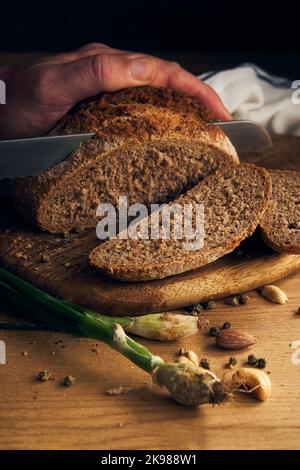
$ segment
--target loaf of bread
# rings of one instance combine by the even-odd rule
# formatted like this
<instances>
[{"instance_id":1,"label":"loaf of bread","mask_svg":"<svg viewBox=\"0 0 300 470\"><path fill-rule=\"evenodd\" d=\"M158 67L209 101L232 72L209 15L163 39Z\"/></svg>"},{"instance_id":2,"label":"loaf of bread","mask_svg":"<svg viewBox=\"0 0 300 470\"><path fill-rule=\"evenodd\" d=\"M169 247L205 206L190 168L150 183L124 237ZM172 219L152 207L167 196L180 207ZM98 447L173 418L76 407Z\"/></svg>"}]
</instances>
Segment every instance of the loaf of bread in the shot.
<instances>
[{"instance_id":1,"label":"loaf of bread","mask_svg":"<svg viewBox=\"0 0 300 470\"><path fill-rule=\"evenodd\" d=\"M235 165L231 164L209 176L187 192L168 205L170 210L176 205L192 204L194 212L197 204L202 203L204 207L204 245L199 249L190 249L187 238L178 239L175 235L176 223L182 223L181 219L174 218L169 239L165 239L160 229L158 239L134 239L130 238L124 239L120 235L115 238L100 244L90 253L90 261L93 266L110 277L126 281L138 281L162 278L198 268L217 259L236 248L243 239L252 234L263 216L271 196L271 180L267 171L253 165ZM150 227L149 215L146 225Z\"/></svg>"},{"instance_id":2,"label":"loaf of bread","mask_svg":"<svg viewBox=\"0 0 300 470\"><path fill-rule=\"evenodd\" d=\"M96 209L100 203L109 203L116 204L119 195L128 195L128 203L140 202L145 204L167 202L183 191L188 189L219 168L223 168L233 162L239 163L234 147L219 128L209 124L204 120L211 117L209 111L196 100L180 93L164 89L144 88L124 90L113 94L106 94L80 105L60 122L53 132L59 134L85 132L96 132L96 138L83 144L62 163L38 176L21 179L16 185L15 196L16 205L23 218L40 229L54 233L95 227L97 222Z\"/></svg>"},{"instance_id":3,"label":"loaf of bread","mask_svg":"<svg viewBox=\"0 0 300 470\"><path fill-rule=\"evenodd\" d=\"M268 207L260 224L261 233L264 240L270 247L279 252L284 252L300 254L300 172L279 170L270 170L270 174L272 179L273 190L273 194Z\"/></svg>"}]
</instances>

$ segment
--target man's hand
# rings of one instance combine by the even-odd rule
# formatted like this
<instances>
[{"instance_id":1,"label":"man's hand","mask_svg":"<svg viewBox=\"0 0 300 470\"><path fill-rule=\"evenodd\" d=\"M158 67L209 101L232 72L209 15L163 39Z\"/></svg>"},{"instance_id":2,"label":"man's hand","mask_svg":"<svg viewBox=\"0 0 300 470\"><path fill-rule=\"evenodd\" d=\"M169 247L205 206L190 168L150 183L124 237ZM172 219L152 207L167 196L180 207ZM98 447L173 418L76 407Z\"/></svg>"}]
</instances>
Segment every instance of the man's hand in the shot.
<instances>
[{"instance_id":1,"label":"man's hand","mask_svg":"<svg viewBox=\"0 0 300 470\"><path fill-rule=\"evenodd\" d=\"M225 120L230 119L230 115L213 89L182 68L176 63L163 60L151 56L114 49L99 43L92 43L72 52L61 54L40 60L30 66L24 67L5 68L0 71L0 79L5 81L7 89L7 105L0 105L0 138L4 139L30 137L42 135L48 132L64 114L68 112L77 102L103 91L115 91L123 88L147 85L168 87L185 93L198 99L209 107L219 119Z\"/></svg>"}]
</instances>

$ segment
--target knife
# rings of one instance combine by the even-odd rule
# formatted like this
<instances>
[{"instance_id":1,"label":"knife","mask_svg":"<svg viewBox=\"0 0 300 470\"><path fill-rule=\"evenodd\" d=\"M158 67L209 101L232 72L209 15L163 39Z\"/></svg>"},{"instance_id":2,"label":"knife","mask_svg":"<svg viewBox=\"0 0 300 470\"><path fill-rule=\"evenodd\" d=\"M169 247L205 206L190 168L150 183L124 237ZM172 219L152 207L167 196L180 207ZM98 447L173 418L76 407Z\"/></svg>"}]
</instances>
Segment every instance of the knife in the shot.
<instances>
[{"instance_id":1,"label":"knife","mask_svg":"<svg viewBox=\"0 0 300 470\"><path fill-rule=\"evenodd\" d=\"M90 133L81 134L50 136L0 141L0 180L4 178L13 178L19 176L37 175L63 161L82 143L92 138L96 134ZM229 138L236 149L238 153L262 150L272 146L272 141L267 131L260 125L252 121L244 120L213 122L209 124L219 126Z\"/></svg>"},{"instance_id":2,"label":"knife","mask_svg":"<svg viewBox=\"0 0 300 470\"><path fill-rule=\"evenodd\" d=\"M262 125L250 120L233 120L229 121L217 121L212 123L212 124L219 126L229 139L234 146L238 154L243 153L262 151L272 147L273 145L271 137L267 130Z\"/></svg>"}]
</instances>

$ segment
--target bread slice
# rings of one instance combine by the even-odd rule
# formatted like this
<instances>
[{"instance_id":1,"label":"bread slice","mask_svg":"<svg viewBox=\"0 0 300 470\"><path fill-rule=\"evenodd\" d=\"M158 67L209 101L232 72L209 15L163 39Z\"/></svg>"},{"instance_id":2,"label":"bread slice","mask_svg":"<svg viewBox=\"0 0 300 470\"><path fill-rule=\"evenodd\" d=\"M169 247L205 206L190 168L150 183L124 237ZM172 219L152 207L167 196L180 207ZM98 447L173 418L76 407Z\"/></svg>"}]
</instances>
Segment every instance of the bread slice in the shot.
<instances>
[{"instance_id":1,"label":"bread slice","mask_svg":"<svg viewBox=\"0 0 300 470\"><path fill-rule=\"evenodd\" d=\"M142 103L130 103L117 105L112 104L87 113L79 112L66 117L56 130L59 133L68 133L93 131L97 133L97 138L83 144L64 162L36 177L25 178L18 181L15 188L15 204L24 220L36 226L40 229L54 233L92 227L96 225L96 207L102 202L116 203L117 196L126 194L131 202L142 202L146 204L168 201L182 190L189 188L218 168L239 160L234 148L227 137L215 126L209 125L198 117L190 113L185 114L175 110Z\"/></svg>"},{"instance_id":2,"label":"bread slice","mask_svg":"<svg viewBox=\"0 0 300 470\"><path fill-rule=\"evenodd\" d=\"M265 243L277 251L298 254L300 253L300 172L292 171L274 170L270 170L270 174L272 179L273 190L273 194L268 207L260 224L261 233Z\"/></svg>"},{"instance_id":3,"label":"bread slice","mask_svg":"<svg viewBox=\"0 0 300 470\"><path fill-rule=\"evenodd\" d=\"M252 234L262 217L271 196L271 180L267 171L254 165L245 164L243 165L229 165L225 168L206 178L190 190L168 205L170 209L176 204L192 204L195 215L196 203L204 203L204 221L205 235L203 247L197 250L190 250L186 248L187 238L180 240L173 236L178 220L175 216L172 226L171 239L163 239L161 231L158 239L123 239L119 237L100 244L92 251L89 258L92 265L102 272L111 277L126 281L137 281L158 279L195 269L213 261L233 250L243 239Z\"/></svg>"},{"instance_id":4,"label":"bread slice","mask_svg":"<svg viewBox=\"0 0 300 470\"><path fill-rule=\"evenodd\" d=\"M210 144L209 140L192 142L185 139L157 139L152 141L147 141L109 148L106 143L99 140L93 140L83 145L61 164L37 177L33 177L19 182L15 195L17 207L25 220L43 230L55 233L97 226L96 208L101 203L118 204L118 196L123 195L128 196L128 203L142 203L146 204L166 202L177 196L217 169L232 165L232 157Z\"/></svg>"}]
</instances>

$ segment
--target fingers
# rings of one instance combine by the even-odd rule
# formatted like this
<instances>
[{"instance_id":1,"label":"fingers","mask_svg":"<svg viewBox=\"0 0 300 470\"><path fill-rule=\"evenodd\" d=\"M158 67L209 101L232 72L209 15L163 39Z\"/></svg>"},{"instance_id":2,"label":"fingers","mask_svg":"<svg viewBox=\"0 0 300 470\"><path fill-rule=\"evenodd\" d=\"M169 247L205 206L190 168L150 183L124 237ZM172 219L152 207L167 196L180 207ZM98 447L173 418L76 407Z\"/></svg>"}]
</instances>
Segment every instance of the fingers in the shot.
<instances>
[{"instance_id":1,"label":"fingers","mask_svg":"<svg viewBox=\"0 0 300 470\"><path fill-rule=\"evenodd\" d=\"M179 91L184 92L190 96L194 97L204 104L215 114L218 119L225 120L233 119L225 107L217 93L209 86L201 81L195 76L181 67L178 63L164 61L157 59L159 62L157 69L157 74L152 83L153 86L164 86Z\"/></svg>"},{"instance_id":2,"label":"fingers","mask_svg":"<svg viewBox=\"0 0 300 470\"><path fill-rule=\"evenodd\" d=\"M129 52L111 48L101 43L90 43L72 52L57 55L47 61L49 65L58 65L56 72L57 78L56 82L62 89L60 95L65 96L65 100L71 105L78 101L103 91L115 91L122 88L147 85L168 87L175 90L183 92L198 99L208 107L215 114L218 119L225 120L232 119L218 95L212 88L184 69L176 63L167 61L140 53Z\"/></svg>"},{"instance_id":3,"label":"fingers","mask_svg":"<svg viewBox=\"0 0 300 470\"><path fill-rule=\"evenodd\" d=\"M75 52L79 52L89 50L100 49L98 48L110 49L110 46L109 46L105 44L96 42L92 42L84 45L74 51Z\"/></svg>"},{"instance_id":4,"label":"fingers","mask_svg":"<svg viewBox=\"0 0 300 470\"><path fill-rule=\"evenodd\" d=\"M102 53L82 58L82 59L56 66L55 82L58 83L61 89L59 94L65 96L71 103L79 101L85 98L96 94L102 91L115 91L124 88L145 85L151 83L156 74L156 63L153 58L145 56L130 58L125 54L112 54Z\"/></svg>"},{"instance_id":5,"label":"fingers","mask_svg":"<svg viewBox=\"0 0 300 470\"><path fill-rule=\"evenodd\" d=\"M110 47L100 43L89 43L82 47L74 50L70 52L65 52L48 57L44 59L38 61L47 64L61 64L69 62L93 55L98 54L105 51L111 50Z\"/></svg>"},{"instance_id":6,"label":"fingers","mask_svg":"<svg viewBox=\"0 0 300 470\"><path fill-rule=\"evenodd\" d=\"M70 62L94 55L102 53L111 54L128 54L128 51L120 51L122 50L112 48L104 44L100 43L90 43L73 51L59 54L43 59L43 62L49 64L60 64Z\"/></svg>"}]
</instances>

